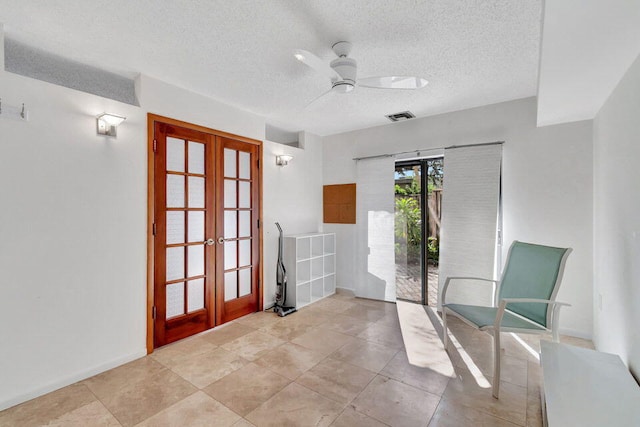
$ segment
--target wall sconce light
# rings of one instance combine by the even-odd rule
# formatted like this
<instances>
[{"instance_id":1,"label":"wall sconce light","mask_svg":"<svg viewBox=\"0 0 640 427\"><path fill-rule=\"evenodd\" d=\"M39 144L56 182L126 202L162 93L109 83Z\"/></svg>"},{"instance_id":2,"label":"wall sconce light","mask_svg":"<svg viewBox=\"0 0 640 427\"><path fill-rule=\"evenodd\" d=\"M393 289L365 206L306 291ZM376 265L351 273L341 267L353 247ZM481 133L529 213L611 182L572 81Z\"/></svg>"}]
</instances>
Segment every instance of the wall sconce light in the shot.
<instances>
[{"instance_id":1,"label":"wall sconce light","mask_svg":"<svg viewBox=\"0 0 640 427\"><path fill-rule=\"evenodd\" d=\"M276 158L276 165L281 166L285 166L289 164L289 163L293 158L293 156L289 155L277 155Z\"/></svg>"},{"instance_id":2,"label":"wall sconce light","mask_svg":"<svg viewBox=\"0 0 640 427\"><path fill-rule=\"evenodd\" d=\"M113 136L113 137L117 136L117 126L123 122L127 118L107 113L104 113L97 116L97 133L100 135Z\"/></svg>"}]
</instances>

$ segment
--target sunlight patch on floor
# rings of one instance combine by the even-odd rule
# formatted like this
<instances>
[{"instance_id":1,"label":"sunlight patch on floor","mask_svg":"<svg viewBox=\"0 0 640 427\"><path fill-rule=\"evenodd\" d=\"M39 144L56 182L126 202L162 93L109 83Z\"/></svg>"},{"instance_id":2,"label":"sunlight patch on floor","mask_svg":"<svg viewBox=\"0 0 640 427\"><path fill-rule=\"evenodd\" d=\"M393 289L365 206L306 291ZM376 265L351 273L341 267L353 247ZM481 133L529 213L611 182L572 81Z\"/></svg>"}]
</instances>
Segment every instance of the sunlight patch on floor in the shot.
<instances>
[{"instance_id":1,"label":"sunlight patch on floor","mask_svg":"<svg viewBox=\"0 0 640 427\"><path fill-rule=\"evenodd\" d=\"M515 333L510 333L511 336L526 350L534 357L539 361L540 360L540 356L538 352L534 349Z\"/></svg>"},{"instance_id":2,"label":"sunlight patch on floor","mask_svg":"<svg viewBox=\"0 0 640 427\"><path fill-rule=\"evenodd\" d=\"M418 367L428 368L444 375L451 377L455 377L455 370L450 358L444 348L437 328L442 330L442 324L440 318L432 307L425 307L421 305L401 301L397 301L397 308L402 334L409 363ZM450 344L453 345L478 385L484 389L492 386L456 338L450 333ZM426 310L430 310L432 315L428 314Z\"/></svg>"}]
</instances>

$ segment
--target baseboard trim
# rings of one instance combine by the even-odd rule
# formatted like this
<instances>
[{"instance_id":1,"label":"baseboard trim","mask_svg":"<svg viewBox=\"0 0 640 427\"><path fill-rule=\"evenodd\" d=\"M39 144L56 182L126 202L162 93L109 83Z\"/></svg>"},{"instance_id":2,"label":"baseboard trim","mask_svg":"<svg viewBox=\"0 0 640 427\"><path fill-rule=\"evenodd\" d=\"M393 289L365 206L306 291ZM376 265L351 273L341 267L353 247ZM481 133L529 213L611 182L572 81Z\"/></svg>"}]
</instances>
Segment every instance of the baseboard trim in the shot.
<instances>
[{"instance_id":1,"label":"baseboard trim","mask_svg":"<svg viewBox=\"0 0 640 427\"><path fill-rule=\"evenodd\" d=\"M107 362L79 372L64 378L59 379L16 396L0 402L0 411L15 406L19 404L67 386L127 363L145 356L147 352L145 348L134 353L121 357L112 360Z\"/></svg>"},{"instance_id":2,"label":"baseboard trim","mask_svg":"<svg viewBox=\"0 0 640 427\"><path fill-rule=\"evenodd\" d=\"M337 286L336 285L336 290L337 294L339 292L344 293L351 294L355 296L355 290L356 289Z\"/></svg>"}]
</instances>

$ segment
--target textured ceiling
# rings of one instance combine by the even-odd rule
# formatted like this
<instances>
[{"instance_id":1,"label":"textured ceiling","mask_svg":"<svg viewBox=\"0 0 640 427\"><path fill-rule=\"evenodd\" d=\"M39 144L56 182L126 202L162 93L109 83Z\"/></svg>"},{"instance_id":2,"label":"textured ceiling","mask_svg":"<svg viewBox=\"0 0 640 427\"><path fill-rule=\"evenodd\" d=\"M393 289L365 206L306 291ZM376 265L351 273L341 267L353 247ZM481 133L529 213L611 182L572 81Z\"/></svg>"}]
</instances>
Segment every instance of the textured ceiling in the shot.
<instances>
[{"instance_id":1,"label":"textured ceiling","mask_svg":"<svg viewBox=\"0 0 640 427\"><path fill-rule=\"evenodd\" d=\"M514 1L450 0L366 0L268 0L190 0L157 1L147 0L68 0L62 1L0 0L0 22L5 24L5 37L90 65L127 76L143 73L264 116L272 123L288 130L304 130L324 135L387 123L386 114L410 110L419 117L536 95L540 34L541 0ZM410 92L359 88L348 94L330 94L304 109L307 103L329 88L329 81L294 59L292 53L295 48L308 50L329 61L335 57L330 46L339 39L353 42L352 57L358 60L358 76L414 75L426 78L430 83L425 89Z\"/></svg>"}]
</instances>

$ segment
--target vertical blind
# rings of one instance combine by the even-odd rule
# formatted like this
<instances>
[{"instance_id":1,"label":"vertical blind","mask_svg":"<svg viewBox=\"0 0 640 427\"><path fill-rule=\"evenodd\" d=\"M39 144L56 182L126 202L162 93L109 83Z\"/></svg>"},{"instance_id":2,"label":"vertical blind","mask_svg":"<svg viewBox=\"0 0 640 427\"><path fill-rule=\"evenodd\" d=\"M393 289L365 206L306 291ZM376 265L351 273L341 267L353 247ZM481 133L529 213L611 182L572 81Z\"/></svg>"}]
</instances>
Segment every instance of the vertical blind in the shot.
<instances>
[{"instance_id":1,"label":"vertical blind","mask_svg":"<svg viewBox=\"0 0 640 427\"><path fill-rule=\"evenodd\" d=\"M502 147L501 143L445 149L440 251L439 280L439 291L448 276L468 276L494 279L496 268L496 252ZM467 304L486 305L491 303L491 286L476 281L458 283L447 292L447 302L463 302ZM439 294L438 307L441 308L441 298Z\"/></svg>"},{"instance_id":2,"label":"vertical blind","mask_svg":"<svg viewBox=\"0 0 640 427\"><path fill-rule=\"evenodd\" d=\"M356 221L357 257L355 295L361 297L395 302L394 217L394 182L395 162L393 156L357 162L357 187L356 191L357 207Z\"/></svg>"}]
</instances>

